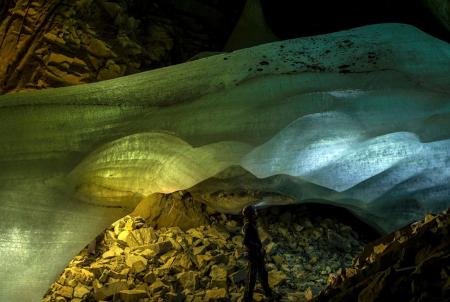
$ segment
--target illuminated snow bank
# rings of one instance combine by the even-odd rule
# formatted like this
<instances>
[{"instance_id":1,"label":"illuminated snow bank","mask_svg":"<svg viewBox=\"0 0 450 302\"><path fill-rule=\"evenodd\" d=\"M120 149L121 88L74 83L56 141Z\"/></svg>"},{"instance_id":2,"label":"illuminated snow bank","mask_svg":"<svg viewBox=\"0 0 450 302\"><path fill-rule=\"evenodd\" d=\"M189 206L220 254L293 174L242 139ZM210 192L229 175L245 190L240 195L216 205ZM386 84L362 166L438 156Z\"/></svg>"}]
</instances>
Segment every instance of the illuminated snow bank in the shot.
<instances>
[{"instance_id":1,"label":"illuminated snow bank","mask_svg":"<svg viewBox=\"0 0 450 302\"><path fill-rule=\"evenodd\" d=\"M219 190L218 183L231 190L259 191L255 199L269 192L284 194L299 202L313 200L346 206L366 219L388 230L419 217L423 212L440 210L449 206L449 193L450 85L450 46L407 25L388 24L370 26L328 35L279 42L99 83L0 97L0 259L10 259L0 269L0 301L36 301L70 258L107 225L130 209L121 210L120 206L132 207L142 195L156 191L169 191L186 188L198 182L191 190L210 204L232 202L232 198L210 198L214 192L201 193L201 188ZM227 178L205 179L233 165L239 165L263 180L243 174ZM231 211L252 200L242 199L234 204L216 204L216 208ZM265 203L276 202L276 198L266 198Z\"/></svg>"}]
</instances>

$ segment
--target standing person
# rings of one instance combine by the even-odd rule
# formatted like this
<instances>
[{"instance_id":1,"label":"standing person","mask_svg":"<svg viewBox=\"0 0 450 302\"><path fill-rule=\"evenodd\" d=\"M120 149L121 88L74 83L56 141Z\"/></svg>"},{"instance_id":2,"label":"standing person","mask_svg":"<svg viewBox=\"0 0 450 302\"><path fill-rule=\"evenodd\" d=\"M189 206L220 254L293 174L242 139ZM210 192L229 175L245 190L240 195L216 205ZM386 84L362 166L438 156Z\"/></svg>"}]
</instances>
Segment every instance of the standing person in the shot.
<instances>
[{"instance_id":1,"label":"standing person","mask_svg":"<svg viewBox=\"0 0 450 302\"><path fill-rule=\"evenodd\" d=\"M257 275L258 275L266 296L270 299L273 299L273 294L268 282L268 274L265 265L264 257L265 253L259 236L256 224L257 220L257 212L255 206L249 205L243 209L242 214L244 215L245 221L242 231L244 236L244 240L243 242L246 247L248 256L248 271L246 283L244 301L247 302L253 301L253 293Z\"/></svg>"}]
</instances>

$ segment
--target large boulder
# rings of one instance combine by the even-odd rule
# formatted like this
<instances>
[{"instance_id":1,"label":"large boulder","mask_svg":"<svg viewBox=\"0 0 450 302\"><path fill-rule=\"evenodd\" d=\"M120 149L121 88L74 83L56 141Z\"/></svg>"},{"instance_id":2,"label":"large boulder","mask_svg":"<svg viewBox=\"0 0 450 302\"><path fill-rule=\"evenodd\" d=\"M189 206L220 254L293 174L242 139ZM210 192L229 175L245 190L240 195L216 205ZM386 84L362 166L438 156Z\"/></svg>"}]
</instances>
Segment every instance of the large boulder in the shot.
<instances>
[{"instance_id":1,"label":"large boulder","mask_svg":"<svg viewBox=\"0 0 450 302\"><path fill-rule=\"evenodd\" d=\"M200 203L194 201L190 194L180 191L179 193L167 195L163 194L154 194L147 197L142 200L130 215L145 217L147 224L156 228L178 226L183 230L187 230L207 223L207 219L204 212L204 206Z\"/></svg>"}]
</instances>

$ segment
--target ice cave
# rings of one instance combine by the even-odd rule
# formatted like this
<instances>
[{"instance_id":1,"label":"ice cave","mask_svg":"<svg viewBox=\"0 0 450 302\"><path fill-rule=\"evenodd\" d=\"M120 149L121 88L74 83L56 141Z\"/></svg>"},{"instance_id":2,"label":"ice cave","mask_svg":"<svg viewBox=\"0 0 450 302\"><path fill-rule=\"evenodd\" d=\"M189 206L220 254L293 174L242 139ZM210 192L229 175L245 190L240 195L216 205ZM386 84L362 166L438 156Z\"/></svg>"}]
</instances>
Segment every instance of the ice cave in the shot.
<instances>
[{"instance_id":1,"label":"ice cave","mask_svg":"<svg viewBox=\"0 0 450 302\"><path fill-rule=\"evenodd\" d=\"M263 223L258 235L265 246L270 285L278 294L276 301L374 301L401 297L404 288L411 296L403 301L447 301L450 297L449 209L450 199L450 37L448 1L416 1L430 6L441 34L426 31L417 24L377 22L315 32L315 27L285 39L271 24L265 7L272 1L214 1L148 1L76 1L6 0L0 10L0 126L0 301L243 301L245 266L234 244L241 244L241 210L254 204ZM201 11L206 21L219 15L231 20L223 36L229 47L202 48L193 42L180 42L155 25L163 19L155 14L167 5L176 7L175 20L200 18L192 11ZM395 272L397 287L374 293L386 271ZM318 248L327 241L339 252L308 254L312 245ZM166 62L164 55L191 51L197 57ZM323 280L321 287L304 279L315 271ZM350 226L332 220L347 215L360 224ZM335 267L330 258L344 259L354 268ZM376 234L363 243L358 225ZM149 42L136 34L144 24L149 27ZM413 276L429 269L428 284ZM265 301L264 292L257 284L255 301ZM192 36L203 41L214 41L207 33ZM302 242L310 235L317 243ZM366 281L369 272L377 278ZM107 34L113 27L118 36Z\"/></svg>"}]
</instances>

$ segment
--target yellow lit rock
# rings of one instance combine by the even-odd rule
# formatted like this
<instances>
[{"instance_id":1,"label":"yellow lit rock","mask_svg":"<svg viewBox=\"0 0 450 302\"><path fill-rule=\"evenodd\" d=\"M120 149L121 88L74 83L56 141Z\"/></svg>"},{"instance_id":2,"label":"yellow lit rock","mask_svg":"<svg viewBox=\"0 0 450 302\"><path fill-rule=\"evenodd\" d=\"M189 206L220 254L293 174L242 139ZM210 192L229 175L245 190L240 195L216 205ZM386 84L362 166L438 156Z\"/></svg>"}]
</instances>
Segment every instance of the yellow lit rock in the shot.
<instances>
[{"instance_id":1,"label":"yellow lit rock","mask_svg":"<svg viewBox=\"0 0 450 302\"><path fill-rule=\"evenodd\" d=\"M147 296L147 292L144 290L132 289L134 290L124 290L120 291L120 297L123 302L136 302L140 301L140 299L148 297Z\"/></svg>"},{"instance_id":2,"label":"yellow lit rock","mask_svg":"<svg viewBox=\"0 0 450 302\"><path fill-rule=\"evenodd\" d=\"M280 271L273 270L269 272L269 284L271 288L275 288L279 285L283 284L287 279L287 277L285 273L281 271Z\"/></svg>"},{"instance_id":3,"label":"yellow lit rock","mask_svg":"<svg viewBox=\"0 0 450 302\"><path fill-rule=\"evenodd\" d=\"M387 246L383 244L379 244L379 245L374 246L374 251L376 254L380 254L383 253L383 252L386 248Z\"/></svg>"},{"instance_id":4,"label":"yellow lit rock","mask_svg":"<svg viewBox=\"0 0 450 302\"><path fill-rule=\"evenodd\" d=\"M134 273L138 273L144 271L147 267L147 259L143 257L138 255L128 254L125 261L126 265L131 268L131 269Z\"/></svg>"}]
</instances>

